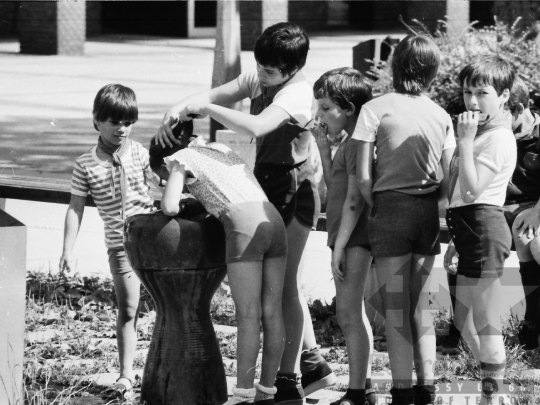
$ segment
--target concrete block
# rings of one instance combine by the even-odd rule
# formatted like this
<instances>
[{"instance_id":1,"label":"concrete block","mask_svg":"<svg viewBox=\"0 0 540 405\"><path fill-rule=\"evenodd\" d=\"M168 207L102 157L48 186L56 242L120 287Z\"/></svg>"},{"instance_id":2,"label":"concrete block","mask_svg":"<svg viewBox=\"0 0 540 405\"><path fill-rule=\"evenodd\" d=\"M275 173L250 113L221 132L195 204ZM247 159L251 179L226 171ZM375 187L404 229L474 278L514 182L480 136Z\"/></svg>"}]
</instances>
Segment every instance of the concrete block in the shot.
<instances>
[{"instance_id":1,"label":"concrete block","mask_svg":"<svg viewBox=\"0 0 540 405\"><path fill-rule=\"evenodd\" d=\"M0 209L0 342L0 404L14 404L23 402L23 367L24 345L25 303L26 257L26 226Z\"/></svg>"}]
</instances>

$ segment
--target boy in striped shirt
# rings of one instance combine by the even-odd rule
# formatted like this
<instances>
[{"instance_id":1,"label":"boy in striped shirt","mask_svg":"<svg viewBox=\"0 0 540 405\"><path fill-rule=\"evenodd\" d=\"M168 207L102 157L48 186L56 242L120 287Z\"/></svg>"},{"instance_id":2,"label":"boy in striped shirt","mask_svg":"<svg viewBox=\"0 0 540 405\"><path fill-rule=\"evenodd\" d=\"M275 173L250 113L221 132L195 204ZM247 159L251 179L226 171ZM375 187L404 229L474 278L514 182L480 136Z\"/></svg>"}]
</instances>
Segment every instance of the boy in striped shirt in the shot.
<instances>
[{"instance_id":1,"label":"boy in striped shirt","mask_svg":"<svg viewBox=\"0 0 540 405\"><path fill-rule=\"evenodd\" d=\"M117 331L120 371L120 377L110 390L112 394L122 396L133 389L133 363L136 346L136 323L138 312L140 288L140 282L127 260L123 245L123 227L125 218L132 215L154 211L153 200L149 193L149 182L157 185L158 180L150 169L148 151L139 143L129 139L130 132L138 117L138 110L135 93L130 88L117 84L110 84L100 89L94 100L93 113L94 128L100 133L97 144L76 160L71 183L71 198L65 221L63 253L60 262L60 271L71 271L73 264L72 251L82 219L87 195L92 194L105 228L105 243L108 250L109 263L118 302Z\"/></svg>"}]
</instances>

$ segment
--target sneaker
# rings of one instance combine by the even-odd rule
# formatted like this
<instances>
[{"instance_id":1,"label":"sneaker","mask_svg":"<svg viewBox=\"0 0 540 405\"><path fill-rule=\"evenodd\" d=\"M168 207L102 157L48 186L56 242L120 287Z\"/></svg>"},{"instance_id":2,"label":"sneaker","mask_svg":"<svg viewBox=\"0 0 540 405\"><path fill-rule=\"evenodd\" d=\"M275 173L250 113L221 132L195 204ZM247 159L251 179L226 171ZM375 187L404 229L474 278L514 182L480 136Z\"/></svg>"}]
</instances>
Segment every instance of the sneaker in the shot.
<instances>
[{"instance_id":1,"label":"sneaker","mask_svg":"<svg viewBox=\"0 0 540 405\"><path fill-rule=\"evenodd\" d=\"M370 388L366 389L366 405L377 405L378 401L377 393L376 392L374 388Z\"/></svg>"},{"instance_id":2,"label":"sneaker","mask_svg":"<svg viewBox=\"0 0 540 405\"><path fill-rule=\"evenodd\" d=\"M330 405L365 405L363 404L355 404L353 401L348 398L343 397L335 401L330 403ZM366 403L367 405L367 400Z\"/></svg>"},{"instance_id":3,"label":"sneaker","mask_svg":"<svg viewBox=\"0 0 540 405\"><path fill-rule=\"evenodd\" d=\"M412 388L404 389L391 388L390 391L392 398L390 405L414 405L415 396Z\"/></svg>"},{"instance_id":4,"label":"sneaker","mask_svg":"<svg viewBox=\"0 0 540 405\"><path fill-rule=\"evenodd\" d=\"M414 397L414 405L436 405L436 389L435 385L413 385Z\"/></svg>"},{"instance_id":5,"label":"sneaker","mask_svg":"<svg viewBox=\"0 0 540 405\"><path fill-rule=\"evenodd\" d=\"M536 326L535 322L529 321L522 321L520 324L520 329L518 333L519 344L522 345L525 351L532 351L538 348L539 344L538 340L539 336L539 331Z\"/></svg>"},{"instance_id":6,"label":"sneaker","mask_svg":"<svg viewBox=\"0 0 540 405\"><path fill-rule=\"evenodd\" d=\"M302 386L296 379L291 379L286 377L276 376L275 386L278 390L274 396L274 400L276 405L302 405L305 395Z\"/></svg>"},{"instance_id":7,"label":"sneaker","mask_svg":"<svg viewBox=\"0 0 540 405\"><path fill-rule=\"evenodd\" d=\"M301 382L303 390L306 397L317 391L323 389L336 383L337 378L330 367L327 362L323 360L324 361L319 362L314 370L301 375Z\"/></svg>"}]
</instances>

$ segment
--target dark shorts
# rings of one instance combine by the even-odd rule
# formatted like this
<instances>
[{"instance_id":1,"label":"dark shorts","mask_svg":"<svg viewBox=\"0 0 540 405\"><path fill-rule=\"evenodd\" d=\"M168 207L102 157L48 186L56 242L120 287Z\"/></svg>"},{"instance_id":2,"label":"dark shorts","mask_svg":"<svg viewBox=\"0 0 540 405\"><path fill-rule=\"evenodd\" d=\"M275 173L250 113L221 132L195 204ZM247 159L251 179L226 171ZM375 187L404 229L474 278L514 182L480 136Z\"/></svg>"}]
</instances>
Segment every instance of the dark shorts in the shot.
<instances>
[{"instance_id":1,"label":"dark shorts","mask_svg":"<svg viewBox=\"0 0 540 405\"><path fill-rule=\"evenodd\" d=\"M320 201L317 184L314 179L313 169L308 161L296 166L259 165L255 167L254 174L269 200L275 207L283 219L285 226L288 226L293 218L297 219L299 223L307 227L311 228L315 227L320 213Z\"/></svg>"},{"instance_id":2,"label":"dark shorts","mask_svg":"<svg viewBox=\"0 0 540 405\"><path fill-rule=\"evenodd\" d=\"M266 201L237 204L233 205L229 210L221 215L220 219L224 226L226 241L226 264L231 263L253 261L261 261L267 258L287 256L287 237L285 227L282 218L272 204Z\"/></svg>"},{"instance_id":3,"label":"dark shorts","mask_svg":"<svg viewBox=\"0 0 540 405\"><path fill-rule=\"evenodd\" d=\"M506 222L502 207L482 204L474 204L448 209L446 217L448 227L459 256L457 274L472 278L496 278L501 276L506 258L510 255L510 249L512 241L511 231Z\"/></svg>"},{"instance_id":4,"label":"dark shorts","mask_svg":"<svg viewBox=\"0 0 540 405\"><path fill-rule=\"evenodd\" d=\"M351 245L347 244L345 248L350 248L358 246L363 248L370 252L371 252L371 246L368 244L358 244L354 245L354 244ZM334 245L332 245L328 247L330 248L333 253L334 250Z\"/></svg>"},{"instance_id":5,"label":"dark shorts","mask_svg":"<svg viewBox=\"0 0 540 405\"><path fill-rule=\"evenodd\" d=\"M123 247L118 248L108 248L107 251L109 259L108 258L111 274L115 275L119 275L128 273L134 271L130 264L127 257L126 253Z\"/></svg>"},{"instance_id":6,"label":"dark shorts","mask_svg":"<svg viewBox=\"0 0 540 405\"><path fill-rule=\"evenodd\" d=\"M368 233L373 257L397 257L412 253L420 255L431 256L440 254L438 204L438 192L420 195L411 195L393 191L384 191L374 194L374 203L368 223Z\"/></svg>"},{"instance_id":7,"label":"dark shorts","mask_svg":"<svg viewBox=\"0 0 540 405\"><path fill-rule=\"evenodd\" d=\"M518 215L522 212L528 209L532 208L537 204L534 202L528 202L524 203L514 204L504 206L502 207L504 215L509 227L512 228L514 222Z\"/></svg>"}]
</instances>

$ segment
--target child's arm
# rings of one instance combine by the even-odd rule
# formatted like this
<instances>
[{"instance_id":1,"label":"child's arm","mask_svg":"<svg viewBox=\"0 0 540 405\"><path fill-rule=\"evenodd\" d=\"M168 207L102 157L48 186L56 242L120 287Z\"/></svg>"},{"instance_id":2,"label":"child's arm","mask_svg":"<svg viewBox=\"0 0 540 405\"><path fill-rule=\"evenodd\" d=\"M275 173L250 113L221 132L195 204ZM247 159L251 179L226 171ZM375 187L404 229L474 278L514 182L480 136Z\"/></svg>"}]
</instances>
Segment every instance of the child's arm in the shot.
<instances>
[{"instance_id":1,"label":"child's arm","mask_svg":"<svg viewBox=\"0 0 540 405\"><path fill-rule=\"evenodd\" d=\"M180 143L175 138L172 132L171 126L179 119L180 115L186 108L188 104L206 104L210 103L218 105L230 105L247 97L240 87L236 79L232 81L216 88L192 95L184 99L169 109L164 116L157 133L157 139L161 145L171 147L175 143Z\"/></svg>"},{"instance_id":2,"label":"child's arm","mask_svg":"<svg viewBox=\"0 0 540 405\"><path fill-rule=\"evenodd\" d=\"M357 184L359 189L367 204L373 207L373 193L372 189L373 187L372 168L374 156L374 142L358 141L357 162Z\"/></svg>"},{"instance_id":3,"label":"child's arm","mask_svg":"<svg viewBox=\"0 0 540 405\"><path fill-rule=\"evenodd\" d=\"M439 189L439 207L440 217L444 217L446 209L448 205L448 199L449 177L449 169L451 160L455 150L455 148L451 148L443 150L440 164L443 173L443 177L440 184Z\"/></svg>"},{"instance_id":4,"label":"child's arm","mask_svg":"<svg viewBox=\"0 0 540 405\"><path fill-rule=\"evenodd\" d=\"M515 221L515 228L521 228L519 234L520 237L527 232L527 238L531 239L540 234L540 199L533 208L529 212L526 216L518 216Z\"/></svg>"},{"instance_id":5,"label":"child's arm","mask_svg":"<svg viewBox=\"0 0 540 405\"><path fill-rule=\"evenodd\" d=\"M330 144L326 133L319 125L315 125L311 130L311 131L314 136L320 153L323 171L323 175L326 186L328 188L330 187L331 179L331 172L332 162Z\"/></svg>"},{"instance_id":6,"label":"child's arm","mask_svg":"<svg viewBox=\"0 0 540 405\"><path fill-rule=\"evenodd\" d=\"M200 118L208 115L212 118L236 133L243 134L255 138L264 136L289 122L291 117L286 111L279 107L271 105L257 115L253 115L225 107L215 104L188 104L186 108L180 115L181 120L187 119L187 115L195 115Z\"/></svg>"},{"instance_id":7,"label":"child's arm","mask_svg":"<svg viewBox=\"0 0 540 405\"><path fill-rule=\"evenodd\" d=\"M496 172L491 169L484 164L475 162L473 151L473 142L476 135L478 124L478 112L468 111L459 115L458 120L458 138L460 155L459 164L459 177L461 198L466 203L472 203L482 194L487 187L495 178Z\"/></svg>"},{"instance_id":8,"label":"child's arm","mask_svg":"<svg viewBox=\"0 0 540 405\"><path fill-rule=\"evenodd\" d=\"M357 223L365 203L358 188L356 175L348 175L348 182L347 195L342 210L342 216L339 229L332 256L332 271L334 276L342 282L344 278L344 274L340 267L343 260L345 247Z\"/></svg>"},{"instance_id":9,"label":"child's arm","mask_svg":"<svg viewBox=\"0 0 540 405\"><path fill-rule=\"evenodd\" d=\"M175 216L179 213L181 208L179 203L182 197L182 191L184 186L186 173L184 166L178 164L174 164L170 172L162 199L161 204L161 208L164 213L169 216Z\"/></svg>"},{"instance_id":10,"label":"child's arm","mask_svg":"<svg viewBox=\"0 0 540 405\"><path fill-rule=\"evenodd\" d=\"M59 265L59 271L62 272L66 271L69 272L72 270L72 250L76 240L84 212L86 197L79 196L71 194L71 197L69 206L65 217L64 240L62 257L61 257Z\"/></svg>"}]
</instances>

